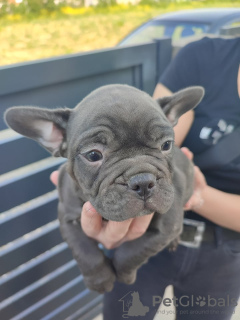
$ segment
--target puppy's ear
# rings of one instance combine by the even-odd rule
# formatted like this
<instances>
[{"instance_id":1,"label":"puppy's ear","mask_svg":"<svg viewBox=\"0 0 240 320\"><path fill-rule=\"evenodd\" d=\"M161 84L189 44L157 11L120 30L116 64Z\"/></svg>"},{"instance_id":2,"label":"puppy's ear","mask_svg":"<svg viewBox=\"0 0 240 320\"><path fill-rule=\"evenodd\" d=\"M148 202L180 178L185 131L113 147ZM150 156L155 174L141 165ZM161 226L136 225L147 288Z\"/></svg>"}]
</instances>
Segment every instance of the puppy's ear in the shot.
<instances>
[{"instance_id":1,"label":"puppy's ear","mask_svg":"<svg viewBox=\"0 0 240 320\"><path fill-rule=\"evenodd\" d=\"M71 109L56 109L52 110L48 109L33 107L12 107L5 112L5 121L7 125L17 132L25 136L35 140L42 146L50 152L55 156L61 156L66 157L66 131L67 123L71 113Z\"/></svg>"},{"instance_id":2,"label":"puppy's ear","mask_svg":"<svg viewBox=\"0 0 240 320\"><path fill-rule=\"evenodd\" d=\"M204 95L204 91L203 87L197 86L193 87L190 87L179 91L171 96L165 97L156 100L161 107L166 116L172 125L172 127L176 125L180 116L190 110L197 106L197 105L202 99Z\"/></svg>"}]
</instances>

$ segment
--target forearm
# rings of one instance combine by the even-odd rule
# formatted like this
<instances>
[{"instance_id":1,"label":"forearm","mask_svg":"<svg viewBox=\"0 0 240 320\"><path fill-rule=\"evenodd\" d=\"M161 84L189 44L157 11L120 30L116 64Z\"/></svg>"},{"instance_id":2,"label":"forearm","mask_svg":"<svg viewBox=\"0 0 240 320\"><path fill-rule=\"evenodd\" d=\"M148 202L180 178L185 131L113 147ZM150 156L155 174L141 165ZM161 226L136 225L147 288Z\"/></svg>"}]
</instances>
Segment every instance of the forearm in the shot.
<instances>
[{"instance_id":1,"label":"forearm","mask_svg":"<svg viewBox=\"0 0 240 320\"><path fill-rule=\"evenodd\" d=\"M203 204L198 208L193 210L200 215L221 226L227 228L240 232L240 196L238 195L230 194L220 191L209 186L206 186L202 192Z\"/></svg>"}]
</instances>

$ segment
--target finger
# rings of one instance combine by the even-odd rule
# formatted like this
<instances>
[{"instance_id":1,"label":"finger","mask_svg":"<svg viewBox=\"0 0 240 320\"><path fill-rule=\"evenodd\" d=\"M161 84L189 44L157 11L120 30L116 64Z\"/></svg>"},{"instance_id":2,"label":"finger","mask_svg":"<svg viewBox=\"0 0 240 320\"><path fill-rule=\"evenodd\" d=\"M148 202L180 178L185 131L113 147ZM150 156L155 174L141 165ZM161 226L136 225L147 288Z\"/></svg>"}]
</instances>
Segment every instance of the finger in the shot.
<instances>
[{"instance_id":1,"label":"finger","mask_svg":"<svg viewBox=\"0 0 240 320\"><path fill-rule=\"evenodd\" d=\"M138 238L142 236L146 231L152 219L154 213L151 214L135 218L132 222L129 229L128 233L125 240L128 241L130 241Z\"/></svg>"},{"instance_id":2,"label":"finger","mask_svg":"<svg viewBox=\"0 0 240 320\"><path fill-rule=\"evenodd\" d=\"M186 147L182 147L181 150L189 160L192 160L193 158L193 153L187 148Z\"/></svg>"},{"instance_id":3,"label":"finger","mask_svg":"<svg viewBox=\"0 0 240 320\"><path fill-rule=\"evenodd\" d=\"M101 216L95 209L91 204L90 202L86 202L83 207L81 215L81 224L82 228L86 235L88 235L88 236L98 240L98 237L101 231L102 227L102 218Z\"/></svg>"},{"instance_id":4,"label":"finger","mask_svg":"<svg viewBox=\"0 0 240 320\"><path fill-rule=\"evenodd\" d=\"M58 171L53 171L50 176L50 179L52 183L56 186L57 186L59 173Z\"/></svg>"},{"instance_id":5,"label":"finger","mask_svg":"<svg viewBox=\"0 0 240 320\"><path fill-rule=\"evenodd\" d=\"M101 241L105 246L106 248L110 249L116 246L121 242L122 244L122 241L128 232L131 223L133 219L129 219L124 221L119 222L115 221L108 221L108 222L102 230L100 236L102 241Z\"/></svg>"}]
</instances>

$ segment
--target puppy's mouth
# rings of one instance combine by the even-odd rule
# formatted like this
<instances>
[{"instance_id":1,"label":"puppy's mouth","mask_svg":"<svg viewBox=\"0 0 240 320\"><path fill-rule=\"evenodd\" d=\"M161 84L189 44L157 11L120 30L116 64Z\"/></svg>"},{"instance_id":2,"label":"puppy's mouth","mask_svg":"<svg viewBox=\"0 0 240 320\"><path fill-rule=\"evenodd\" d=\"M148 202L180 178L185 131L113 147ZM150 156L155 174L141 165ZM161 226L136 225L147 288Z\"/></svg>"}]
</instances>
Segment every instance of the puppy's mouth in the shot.
<instances>
[{"instance_id":1,"label":"puppy's mouth","mask_svg":"<svg viewBox=\"0 0 240 320\"><path fill-rule=\"evenodd\" d=\"M98 196L91 199L91 202L96 209L102 216L104 221L108 220L117 221L122 221L127 219L150 214L154 212L158 212L162 214L166 213L172 204L174 195L173 188L167 178L163 177L157 177L154 174L147 172L139 173L124 179L115 179L114 183L108 184L105 188L101 188L101 191Z\"/></svg>"},{"instance_id":2,"label":"puppy's mouth","mask_svg":"<svg viewBox=\"0 0 240 320\"><path fill-rule=\"evenodd\" d=\"M145 197L145 198L138 195L133 191L121 192L119 189L116 193L116 190L107 192L104 197L97 198L95 201L91 202L96 209L103 217L103 222L108 220L115 221L122 221L141 216L147 215L156 212L163 214L167 212L171 205L173 200L173 195L170 190L162 189L161 190L157 189L156 192L153 192L152 196ZM126 186L120 186L122 187L126 190Z\"/></svg>"},{"instance_id":3,"label":"puppy's mouth","mask_svg":"<svg viewBox=\"0 0 240 320\"><path fill-rule=\"evenodd\" d=\"M157 213L157 211L156 210L152 210L152 211L146 208L143 208L145 209L140 212L135 213L135 215L133 215L130 217L126 216L122 218L119 218L119 216L112 216L112 217L108 219L102 216L102 223L105 224L109 222L110 221L116 221L120 222L125 220L132 219L142 216L147 215L149 215L153 213Z\"/></svg>"}]
</instances>

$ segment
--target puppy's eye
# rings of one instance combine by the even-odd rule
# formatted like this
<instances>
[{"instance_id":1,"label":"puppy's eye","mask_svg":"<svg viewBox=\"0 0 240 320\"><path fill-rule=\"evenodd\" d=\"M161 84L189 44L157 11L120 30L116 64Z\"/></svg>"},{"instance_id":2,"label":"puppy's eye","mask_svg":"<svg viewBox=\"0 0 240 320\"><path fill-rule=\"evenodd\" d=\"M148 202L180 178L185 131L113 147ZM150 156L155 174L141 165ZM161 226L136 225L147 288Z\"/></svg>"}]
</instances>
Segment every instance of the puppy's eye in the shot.
<instances>
[{"instance_id":1,"label":"puppy's eye","mask_svg":"<svg viewBox=\"0 0 240 320\"><path fill-rule=\"evenodd\" d=\"M103 156L101 152L97 150L92 150L88 152L89 153L84 154L84 156L87 160L91 162L95 162L100 161L103 157Z\"/></svg>"},{"instance_id":2,"label":"puppy's eye","mask_svg":"<svg viewBox=\"0 0 240 320\"><path fill-rule=\"evenodd\" d=\"M164 143L163 144L161 147L162 152L163 151L167 151L171 149L172 145L172 141L167 141Z\"/></svg>"}]
</instances>

